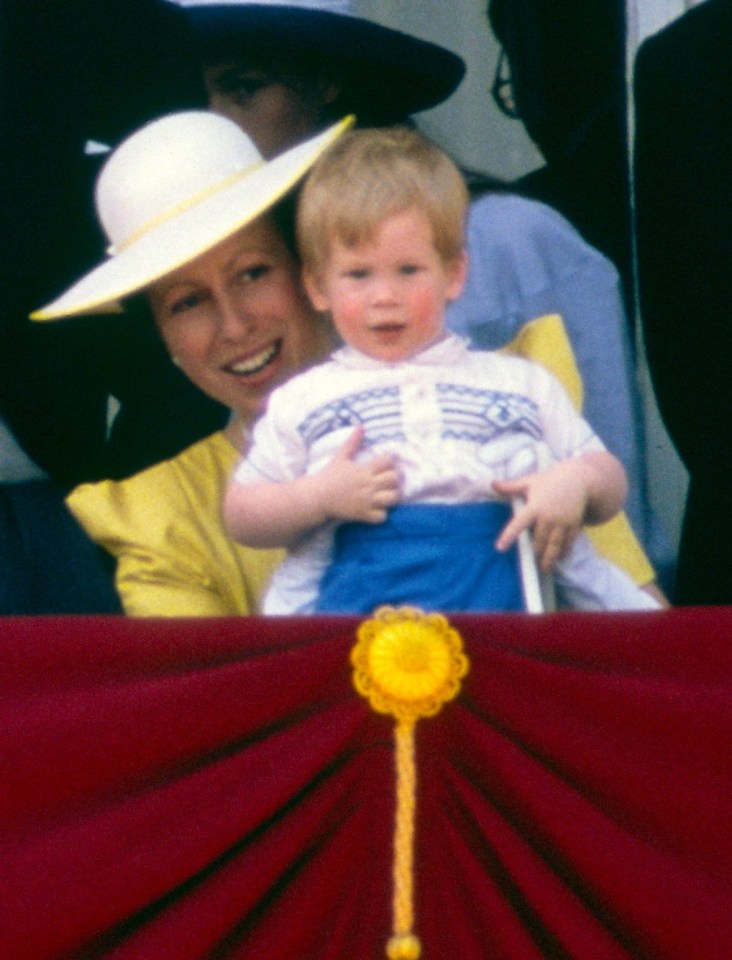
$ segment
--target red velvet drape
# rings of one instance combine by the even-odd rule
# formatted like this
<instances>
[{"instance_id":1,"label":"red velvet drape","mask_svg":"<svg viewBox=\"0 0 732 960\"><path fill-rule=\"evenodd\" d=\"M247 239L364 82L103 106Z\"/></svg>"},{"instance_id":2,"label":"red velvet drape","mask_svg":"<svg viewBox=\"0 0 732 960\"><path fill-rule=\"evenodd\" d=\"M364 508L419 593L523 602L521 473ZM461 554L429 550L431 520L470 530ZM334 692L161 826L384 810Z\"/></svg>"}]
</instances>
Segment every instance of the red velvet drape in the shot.
<instances>
[{"instance_id":1,"label":"red velvet drape","mask_svg":"<svg viewBox=\"0 0 732 960\"><path fill-rule=\"evenodd\" d=\"M5 960L96 958L123 960L373 960L382 956L391 925L391 854L394 782L391 720L373 713L351 687L348 653L355 640L356 618L152 621L117 618L33 618L0 620L0 956ZM732 801L732 609L707 609L629 615L455 616L450 621L462 633L472 666L459 699L417 726L418 790L416 869L416 927L427 960L535 960L560 957L575 960L721 960L732 955Z\"/></svg>"}]
</instances>

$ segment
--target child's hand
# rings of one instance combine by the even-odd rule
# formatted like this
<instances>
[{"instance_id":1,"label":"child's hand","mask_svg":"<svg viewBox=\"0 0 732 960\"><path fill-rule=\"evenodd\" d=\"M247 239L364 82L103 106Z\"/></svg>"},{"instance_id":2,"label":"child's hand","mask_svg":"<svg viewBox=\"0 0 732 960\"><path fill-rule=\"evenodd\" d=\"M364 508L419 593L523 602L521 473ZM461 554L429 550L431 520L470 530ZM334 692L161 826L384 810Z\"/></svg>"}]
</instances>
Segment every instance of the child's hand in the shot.
<instances>
[{"instance_id":1,"label":"child's hand","mask_svg":"<svg viewBox=\"0 0 732 960\"><path fill-rule=\"evenodd\" d=\"M585 520L591 493L585 470L579 461L570 459L559 462L544 470L510 481L495 481L492 488L502 496L523 499L514 516L504 528L496 541L496 548L501 551L509 549L524 529L531 529L535 555L542 573L549 573L560 559L567 555Z\"/></svg>"},{"instance_id":2,"label":"child's hand","mask_svg":"<svg viewBox=\"0 0 732 960\"><path fill-rule=\"evenodd\" d=\"M317 475L320 481L320 495L323 512L329 519L355 521L377 524L382 523L386 518L388 508L396 504L400 497L400 479L392 456L384 454L362 463L353 462L363 440L363 427L358 426L329 463Z\"/></svg>"}]
</instances>

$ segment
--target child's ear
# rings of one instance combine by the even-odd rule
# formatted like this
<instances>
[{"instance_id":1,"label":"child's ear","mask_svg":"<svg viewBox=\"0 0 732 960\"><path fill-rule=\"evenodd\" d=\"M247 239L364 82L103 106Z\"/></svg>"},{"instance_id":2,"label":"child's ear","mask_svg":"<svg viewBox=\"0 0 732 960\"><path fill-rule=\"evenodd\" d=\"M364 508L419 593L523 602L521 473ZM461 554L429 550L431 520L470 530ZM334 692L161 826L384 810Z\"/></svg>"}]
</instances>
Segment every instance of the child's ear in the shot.
<instances>
[{"instance_id":1,"label":"child's ear","mask_svg":"<svg viewBox=\"0 0 732 960\"><path fill-rule=\"evenodd\" d=\"M468 255L466 250L462 250L461 252L449 266L449 276L447 294L448 301L451 302L457 299L462 292L467 277L468 263Z\"/></svg>"},{"instance_id":2,"label":"child's ear","mask_svg":"<svg viewBox=\"0 0 732 960\"><path fill-rule=\"evenodd\" d=\"M322 290L319 280L313 272L307 269L303 269L302 274L302 282L308 297L316 311L325 312L329 311L329 302Z\"/></svg>"}]
</instances>

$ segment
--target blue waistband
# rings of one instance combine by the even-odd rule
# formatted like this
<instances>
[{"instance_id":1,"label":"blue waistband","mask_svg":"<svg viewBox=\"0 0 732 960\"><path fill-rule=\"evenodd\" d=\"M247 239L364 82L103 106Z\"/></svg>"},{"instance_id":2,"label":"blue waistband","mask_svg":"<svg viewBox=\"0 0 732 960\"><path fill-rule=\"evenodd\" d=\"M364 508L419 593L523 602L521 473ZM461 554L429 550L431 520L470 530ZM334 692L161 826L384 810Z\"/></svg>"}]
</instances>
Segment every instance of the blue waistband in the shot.
<instances>
[{"instance_id":1,"label":"blue waistband","mask_svg":"<svg viewBox=\"0 0 732 960\"><path fill-rule=\"evenodd\" d=\"M316 611L328 613L368 613L383 604L415 605L425 610L459 611L522 610L523 606L516 550L499 553L494 546L495 537L509 519L510 507L502 503L487 503L452 505L401 505L391 510L384 524L347 523L336 529L332 561L322 579Z\"/></svg>"},{"instance_id":2,"label":"blue waistband","mask_svg":"<svg viewBox=\"0 0 732 960\"><path fill-rule=\"evenodd\" d=\"M384 523L375 525L364 523L348 522L337 528L335 535L338 546L349 546L365 542L385 541L404 538L425 539L437 538L443 541L491 543L509 520L512 512L507 504L498 502L482 502L463 504L425 504L399 505L390 510Z\"/></svg>"}]
</instances>

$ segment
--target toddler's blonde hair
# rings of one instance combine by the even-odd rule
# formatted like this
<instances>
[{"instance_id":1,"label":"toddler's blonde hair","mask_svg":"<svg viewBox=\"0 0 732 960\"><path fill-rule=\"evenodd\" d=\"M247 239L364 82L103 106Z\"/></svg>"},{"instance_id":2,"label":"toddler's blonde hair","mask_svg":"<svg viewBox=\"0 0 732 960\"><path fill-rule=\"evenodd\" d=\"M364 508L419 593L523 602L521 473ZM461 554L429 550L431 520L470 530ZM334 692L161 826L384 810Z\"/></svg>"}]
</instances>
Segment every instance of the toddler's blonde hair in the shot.
<instances>
[{"instance_id":1,"label":"toddler's blonde hair","mask_svg":"<svg viewBox=\"0 0 732 960\"><path fill-rule=\"evenodd\" d=\"M424 212L432 228L435 248L444 263L454 262L464 249L464 224L468 201L468 191L463 177L447 154L415 129L405 127L357 129L341 137L318 161L307 178L298 201L297 222L298 247L304 268L315 277L320 276L327 262L333 238L350 248L369 242L382 221L413 206Z\"/></svg>"}]
</instances>

